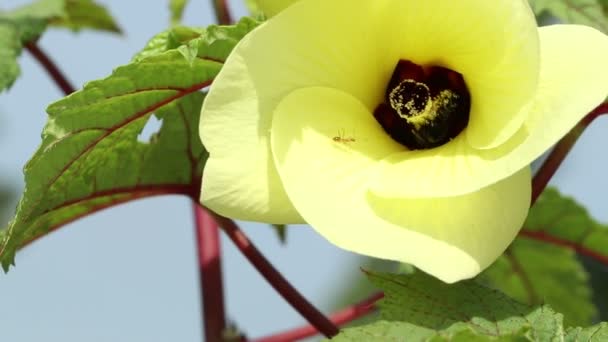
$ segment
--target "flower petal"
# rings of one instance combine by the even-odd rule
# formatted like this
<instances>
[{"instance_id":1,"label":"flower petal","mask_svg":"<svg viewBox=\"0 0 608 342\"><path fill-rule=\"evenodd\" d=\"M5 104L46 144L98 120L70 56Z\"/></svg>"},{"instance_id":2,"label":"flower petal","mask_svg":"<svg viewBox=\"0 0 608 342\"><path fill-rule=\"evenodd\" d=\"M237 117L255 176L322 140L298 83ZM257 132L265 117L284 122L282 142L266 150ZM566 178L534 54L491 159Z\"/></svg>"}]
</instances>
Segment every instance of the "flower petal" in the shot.
<instances>
[{"instance_id":1,"label":"flower petal","mask_svg":"<svg viewBox=\"0 0 608 342\"><path fill-rule=\"evenodd\" d=\"M489 185L514 173L531 163L560 139L588 113L608 96L608 36L590 27L571 25L557 25L539 28L541 43L541 67L538 93L528 109L528 118L520 130L509 140L498 148L487 150L477 150L470 147L462 134L447 144L434 149L394 154L384 160L372 186L374 193L383 196L432 197L454 196L468 193Z\"/></svg>"},{"instance_id":2,"label":"flower petal","mask_svg":"<svg viewBox=\"0 0 608 342\"><path fill-rule=\"evenodd\" d=\"M392 72L397 60L406 59L420 65L441 65L462 74L471 94L472 101L469 125L466 130L468 141L475 148L491 148L499 145L511 137L521 127L526 115L518 110L528 102L537 87L539 62L538 33L533 14L526 0L501 0L497 1L477 0L426 0L422 1L388 1L381 15L383 19L378 36L380 50L385 51L388 73Z\"/></svg>"},{"instance_id":3,"label":"flower petal","mask_svg":"<svg viewBox=\"0 0 608 342\"><path fill-rule=\"evenodd\" d=\"M217 78L213 89L203 105L200 123L201 140L210 154L204 169L201 194L201 203L218 213L231 218L280 224L304 222L293 206L286 195L271 158L268 132L264 134L264 127L269 130L270 122L263 122L259 116L252 115L246 116L238 115L243 112L249 113L256 90L243 75L247 72L246 65L239 54L229 56L227 63L230 67L223 70Z\"/></svg>"},{"instance_id":4,"label":"flower petal","mask_svg":"<svg viewBox=\"0 0 608 342\"><path fill-rule=\"evenodd\" d=\"M536 150L534 154L538 155L547 149L563 136L577 123L598 105L604 101L608 95L608 36L592 27L577 25L554 25L539 28L541 40L541 80L535 103L525 124L527 129L530 133L530 138L525 142L530 150Z\"/></svg>"},{"instance_id":5,"label":"flower petal","mask_svg":"<svg viewBox=\"0 0 608 342\"><path fill-rule=\"evenodd\" d=\"M365 2L358 6L347 6L349 15L317 17L320 2L329 13L343 12L347 1L324 2L320 1L303 1L293 5L302 9L288 10L259 27L244 38L234 49L210 89L201 111L200 136L210 155L205 168L201 201L213 210L223 215L238 219L280 223L298 223L301 219L287 198L270 157L269 136L272 113L278 101L294 89L310 85L326 85L355 93L362 97L370 93L370 84L377 84L377 99L381 98L385 81L370 62L371 55L362 55L360 51L369 51L372 55L375 50L372 39L363 39L370 30L369 14L376 5L373 1ZM379 100L368 101L369 106L375 106ZM359 25L352 25L353 19Z\"/></svg>"},{"instance_id":6,"label":"flower petal","mask_svg":"<svg viewBox=\"0 0 608 342\"><path fill-rule=\"evenodd\" d=\"M530 197L530 174L527 168L500 182L473 194L453 198L425 199L382 198L368 192L368 181L380 157L402 148L387 137L366 108L356 99L342 92L325 88L308 88L295 91L282 101L275 112L272 125L272 151L281 178L289 196L300 213L319 233L338 246L356 252L377 257L411 263L423 270L447 282L473 277L500 255L515 236L526 216Z\"/></svg>"}]
</instances>

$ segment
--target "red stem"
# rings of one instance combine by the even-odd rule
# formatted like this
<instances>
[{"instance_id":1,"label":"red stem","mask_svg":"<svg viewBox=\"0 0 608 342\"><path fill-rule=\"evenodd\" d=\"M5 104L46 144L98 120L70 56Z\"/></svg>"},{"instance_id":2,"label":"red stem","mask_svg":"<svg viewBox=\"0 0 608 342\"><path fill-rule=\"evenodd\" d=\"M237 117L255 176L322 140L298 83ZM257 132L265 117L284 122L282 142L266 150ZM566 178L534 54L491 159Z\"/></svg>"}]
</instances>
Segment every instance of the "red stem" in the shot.
<instances>
[{"instance_id":1,"label":"red stem","mask_svg":"<svg viewBox=\"0 0 608 342\"><path fill-rule=\"evenodd\" d=\"M587 127L600 115L608 112L608 103L603 103L597 107L584 118L565 136L558 142L541 167L535 175L532 184L532 200L531 205L534 204L570 151Z\"/></svg>"},{"instance_id":2,"label":"red stem","mask_svg":"<svg viewBox=\"0 0 608 342\"><path fill-rule=\"evenodd\" d=\"M217 23L221 25L230 25L232 22L232 18L226 0L212 0L215 12L216 18Z\"/></svg>"},{"instance_id":3,"label":"red stem","mask_svg":"<svg viewBox=\"0 0 608 342\"><path fill-rule=\"evenodd\" d=\"M201 289L205 341L221 341L223 337L223 332L226 326L224 303L223 286L221 266L219 228L214 220L207 211L195 202L193 202L193 209L195 218L196 232L196 238L198 253L199 272Z\"/></svg>"},{"instance_id":4,"label":"red stem","mask_svg":"<svg viewBox=\"0 0 608 342\"><path fill-rule=\"evenodd\" d=\"M330 320L336 325L341 326L364 316L376 310L375 303L384 297L383 292L377 292L360 302L347 307L336 312L330 315ZM319 333L313 325L307 325L274 335L264 337L254 340L254 342L286 342L295 341L313 336Z\"/></svg>"},{"instance_id":5,"label":"red stem","mask_svg":"<svg viewBox=\"0 0 608 342\"><path fill-rule=\"evenodd\" d=\"M548 243L559 246L565 247L573 250L577 252L582 255L590 257L608 266L608 256L599 253L585 247L577 243L573 242L550 235L545 232L541 231L530 231L525 229L519 232L519 236L531 239Z\"/></svg>"},{"instance_id":6,"label":"red stem","mask_svg":"<svg viewBox=\"0 0 608 342\"><path fill-rule=\"evenodd\" d=\"M327 337L331 338L339 333L338 328L316 308L302 296L260 252L234 222L234 221L209 211L210 213L241 252L270 284L280 294L312 325L320 332Z\"/></svg>"},{"instance_id":7,"label":"red stem","mask_svg":"<svg viewBox=\"0 0 608 342\"><path fill-rule=\"evenodd\" d=\"M33 56L44 68L51 77L55 82L57 86L61 89L66 96L76 91L75 89L62 72L44 51L39 48L36 42L32 41L25 45L26 48Z\"/></svg>"}]
</instances>

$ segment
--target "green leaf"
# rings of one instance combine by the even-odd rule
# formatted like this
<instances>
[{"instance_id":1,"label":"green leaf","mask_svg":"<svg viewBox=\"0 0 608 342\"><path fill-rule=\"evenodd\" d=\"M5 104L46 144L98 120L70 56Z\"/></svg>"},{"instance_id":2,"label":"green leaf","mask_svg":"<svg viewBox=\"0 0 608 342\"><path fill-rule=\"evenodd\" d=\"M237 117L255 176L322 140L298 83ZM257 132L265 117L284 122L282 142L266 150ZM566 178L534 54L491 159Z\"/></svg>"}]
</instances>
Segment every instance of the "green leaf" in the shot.
<instances>
[{"instance_id":1,"label":"green leaf","mask_svg":"<svg viewBox=\"0 0 608 342\"><path fill-rule=\"evenodd\" d=\"M108 11L105 7L96 3L92 0L39 0L35 2L19 8L6 14L7 17L14 19L31 19L41 20L54 26L65 27L76 31L85 28L120 33L120 29Z\"/></svg>"},{"instance_id":2,"label":"green leaf","mask_svg":"<svg viewBox=\"0 0 608 342\"><path fill-rule=\"evenodd\" d=\"M198 199L202 169L207 156L198 138L198 120L203 99L202 89L209 85L222 66L225 59L238 40L233 34L234 28L226 27L222 29L209 28L217 33L215 44L200 44L197 56L193 61L188 61L175 49L144 58L117 69L107 78L89 83L81 90L49 106L47 110L49 119L43 131L42 144L24 169L26 186L14 218L0 243L0 261L5 271L13 263L15 251L20 247L66 223L93 212L116 204L143 197L164 194L182 194ZM152 114L163 121L161 129L146 142L138 141L138 136Z\"/></svg>"},{"instance_id":3,"label":"green leaf","mask_svg":"<svg viewBox=\"0 0 608 342\"><path fill-rule=\"evenodd\" d=\"M594 341L600 342L603 341L608 341L608 323L604 322L588 328L572 328L568 330L564 339L565 342L571 342Z\"/></svg>"},{"instance_id":4,"label":"green leaf","mask_svg":"<svg viewBox=\"0 0 608 342\"><path fill-rule=\"evenodd\" d=\"M0 91L10 88L21 72L16 58L20 55L22 47L20 41L19 32L13 23L4 22L0 18Z\"/></svg>"},{"instance_id":5,"label":"green leaf","mask_svg":"<svg viewBox=\"0 0 608 342\"><path fill-rule=\"evenodd\" d=\"M83 29L91 29L115 33L121 33L121 29L109 12L105 7L90 0L65 0L65 11L66 15L51 21L51 25L55 26L64 27L76 31Z\"/></svg>"},{"instance_id":6,"label":"green leaf","mask_svg":"<svg viewBox=\"0 0 608 342\"><path fill-rule=\"evenodd\" d=\"M434 342L445 341L566 341L570 342L603 341L608 339L608 323L602 323L589 328L571 328L564 331L562 314L556 312L547 305L534 307L519 303L499 292L471 280L449 285L421 272L416 272L411 275L399 275L367 272L369 279L377 286L384 290L385 296L378 304L381 310L381 320L368 325L345 329L332 340L339 341L430 341Z\"/></svg>"},{"instance_id":7,"label":"green leaf","mask_svg":"<svg viewBox=\"0 0 608 342\"><path fill-rule=\"evenodd\" d=\"M181 20L183 15L184 10L188 2L188 0L170 0L169 4L169 8L171 13L171 24L174 25L178 24Z\"/></svg>"},{"instance_id":8,"label":"green leaf","mask_svg":"<svg viewBox=\"0 0 608 342\"><path fill-rule=\"evenodd\" d=\"M595 221L582 206L578 205L573 199L561 195L556 189L548 188L542 194L530 213L518 238L511 249L512 253L501 257L486 273L491 284L517 299L530 303L548 303L564 314L567 325L586 325L592 320L597 311L592 302L590 284L587 273L581 266L572 251L576 251L608 265L608 227Z\"/></svg>"},{"instance_id":9,"label":"green leaf","mask_svg":"<svg viewBox=\"0 0 608 342\"><path fill-rule=\"evenodd\" d=\"M6 17L15 19L20 18L27 18L48 19L52 18L63 17L66 15L65 8L65 0L38 0L8 12L3 13Z\"/></svg>"},{"instance_id":10,"label":"green leaf","mask_svg":"<svg viewBox=\"0 0 608 342\"><path fill-rule=\"evenodd\" d=\"M501 257L488 269L482 275L490 284L516 300L530 304L548 304L557 311L563 314L566 326L588 325L592 323L597 311L592 300L592 293L587 272L577 258L575 253L571 250L524 238L518 238ZM534 211L530 214L534 216Z\"/></svg>"},{"instance_id":11,"label":"green leaf","mask_svg":"<svg viewBox=\"0 0 608 342\"><path fill-rule=\"evenodd\" d=\"M379 321L371 324L353 328L344 329L338 336L334 337L331 341L340 342L350 342L368 341L381 342L418 341L441 342L445 341L458 342L479 342L483 341L506 342L522 342L533 341L529 336L530 332L530 328L524 328L519 331L495 337L481 334L470 329L466 329L452 333L447 333L431 332L427 335L420 335L418 327L406 322L399 322Z\"/></svg>"},{"instance_id":12,"label":"green leaf","mask_svg":"<svg viewBox=\"0 0 608 342\"><path fill-rule=\"evenodd\" d=\"M114 32L120 32L120 30L105 8L96 4L91 0L39 0L10 11L0 11L0 91L10 88L21 72L17 60L24 46L28 43L35 40L44 32L48 25L62 26L77 30L84 28L89 28Z\"/></svg>"},{"instance_id":13,"label":"green leaf","mask_svg":"<svg viewBox=\"0 0 608 342\"><path fill-rule=\"evenodd\" d=\"M65 0L39 0L7 12L0 12L0 20L12 24L18 29L19 35L19 42L23 45L38 38L44 31L50 21L59 20L67 16L65 9Z\"/></svg>"},{"instance_id":14,"label":"green leaf","mask_svg":"<svg viewBox=\"0 0 608 342\"><path fill-rule=\"evenodd\" d=\"M608 0L599 0L600 4L602 7L604 11L604 13L607 17L608 15Z\"/></svg>"},{"instance_id":15,"label":"green leaf","mask_svg":"<svg viewBox=\"0 0 608 342\"><path fill-rule=\"evenodd\" d=\"M138 61L142 59L160 54L166 51L180 48L190 50L186 53L182 52L186 58L191 59L192 51L203 50L213 52L207 57L211 58L224 59L238 42L249 32L259 25L258 21L245 17L233 26L224 26L212 25L204 29L178 26L162 32L151 38L143 49L133 57L133 61Z\"/></svg>"},{"instance_id":16,"label":"green leaf","mask_svg":"<svg viewBox=\"0 0 608 342\"><path fill-rule=\"evenodd\" d=\"M164 31L159 33L154 36L149 40L144 48L134 55L132 62L137 62L149 57L153 56L158 55L174 48L169 46L169 37L172 31Z\"/></svg>"},{"instance_id":17,"label":"green leaf","mask_svg":"<svg viewBox=\"0 0 608 342\"><path fill-rule=\"evenodd\" d=\"M520 236L548 242L573 249L580 253L608 263L608 226L600 224L589 215L586 209L575 202L572 198L561 195L556 189L548 188L543 193L531 210Z\"/></svg>"},{"instance_id":18,"label":"green leaf","mask_svg":"<svg viewBox=\"0 0 608 342\"><path fill-rule=\"evenodd\" d=\"M0 11L0 91L10 88L21 72L17 60L25 44L35 39L45 30L48 20L60 17L64 15L63 6L63 0L42 0L26 5L10 11Z\"/></svg>"},{"instance_id":19,"label":"green leaf","mask_svg":"<svg viewBox=\"0 0 608 342\"><path fill-rule=\"evenodd\" d=\"M565 23L576 24L580 24L594 27L604 32L608 32L608 19L606 15L607 0L529 0L532 8L537 15L541 15L547 13L554 16Z\"/></svg>"},{"instance_id":20,"label":"green leaf","mask_svg":"<svg viewBox=\"0 0 608 342\"><path fill-rule=\"evenodd\" d=\"M421 272L417 272L412 275L400 275L369 273L370 281L385 291L385 297L379 304L381 311L381 318L386 321L408 322L407 341L425 341L438 336L457 336L468 329L478 335L497 338L516 336L523 329L527 329L526 333L532 340L547 341L563 335L562 316L547 306L535 308L519 303L499 292L481 285L472 280L450 285L444 283Z\"/></svg>"}]
</instances>

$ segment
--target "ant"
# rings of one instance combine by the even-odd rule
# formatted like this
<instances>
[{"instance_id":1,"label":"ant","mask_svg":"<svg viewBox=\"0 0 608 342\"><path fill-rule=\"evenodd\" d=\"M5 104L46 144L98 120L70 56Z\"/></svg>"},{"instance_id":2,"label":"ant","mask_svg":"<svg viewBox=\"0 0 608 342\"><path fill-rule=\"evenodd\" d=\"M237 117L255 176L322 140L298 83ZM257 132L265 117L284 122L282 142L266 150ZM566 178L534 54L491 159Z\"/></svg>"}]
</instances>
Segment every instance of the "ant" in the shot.
<instances>
[{"instance_id":1,"label":"ant","mask_svg":"<svg viewBox=\"0 0 608 342\"><path fill-rule=\"evenodd\" d=\"M333 137L332 139L334 142L338 142L346 144L357 141L356 140L356 139L352 137L345 137L345 133L343 130L339 130L341 131L338 131L338 135Z\"/></svg>"}]
</instances>

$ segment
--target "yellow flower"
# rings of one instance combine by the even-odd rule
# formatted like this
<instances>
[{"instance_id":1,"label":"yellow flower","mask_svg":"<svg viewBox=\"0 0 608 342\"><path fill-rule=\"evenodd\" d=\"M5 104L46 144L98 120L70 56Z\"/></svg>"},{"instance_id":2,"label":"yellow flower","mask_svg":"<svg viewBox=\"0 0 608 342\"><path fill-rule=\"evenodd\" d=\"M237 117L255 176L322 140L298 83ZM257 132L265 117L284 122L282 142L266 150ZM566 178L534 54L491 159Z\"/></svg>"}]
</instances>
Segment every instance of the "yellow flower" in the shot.
<instances>
[{"instance_id":1,"label":"yellow flower","mask_svg":"<svg viewBox=\"0 0 608 342\"><path fill-rule=\"evenodd\" d=\"M202 140L210 153L203 176L202 203L222 215L238 219L276 223L309 223L315 230L337 246L366 255L410 263L448 283L475 276L494 261L513 240L526 217L530 201L530 163L550 147L608 95L608 37L589 26L560 25L538 28L526 0L301 0L252 32L236 47L213 84L202 109L200 131Z\"/></svg>"},{"instance_id":2,"label":"yellow flower","mask_svg":"<svg viewBox=\"0 0 608 342\"><path fill-rule=\"evenodd\" d=\"M273 16L277 14L286 8L293 3L298 0L256 0L257 7L265 14L269 17Z\"/></svg>"}]
</instances>

